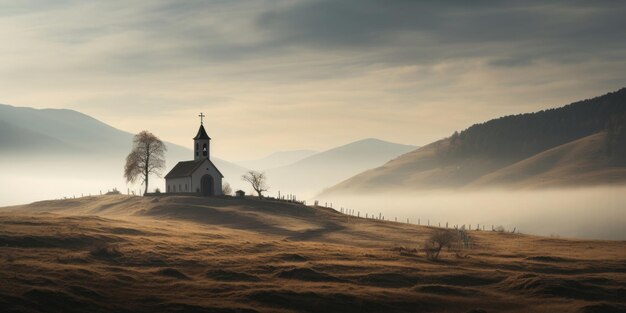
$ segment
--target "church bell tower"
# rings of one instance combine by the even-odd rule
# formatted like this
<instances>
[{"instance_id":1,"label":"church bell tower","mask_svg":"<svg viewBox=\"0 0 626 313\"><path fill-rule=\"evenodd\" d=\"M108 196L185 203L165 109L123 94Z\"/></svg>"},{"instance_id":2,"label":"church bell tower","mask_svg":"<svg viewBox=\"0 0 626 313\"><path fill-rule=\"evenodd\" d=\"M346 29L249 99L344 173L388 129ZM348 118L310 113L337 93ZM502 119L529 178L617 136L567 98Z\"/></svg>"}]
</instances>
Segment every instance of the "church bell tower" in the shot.
<instances>
[{"instance_id":1,"label":"church bell tower","mask_svg":"<svg viewBox=\"0 0 626 313\"><path fill-rule=\"evenodd\" d=\"M205 116L202 112L199 116L201 120L201 124L197 134L194 138L194 160L198 160L203 159L210 158L210 141L211 139L206 132L203 126L203 119Z\"/></svg>"}]
</instances>

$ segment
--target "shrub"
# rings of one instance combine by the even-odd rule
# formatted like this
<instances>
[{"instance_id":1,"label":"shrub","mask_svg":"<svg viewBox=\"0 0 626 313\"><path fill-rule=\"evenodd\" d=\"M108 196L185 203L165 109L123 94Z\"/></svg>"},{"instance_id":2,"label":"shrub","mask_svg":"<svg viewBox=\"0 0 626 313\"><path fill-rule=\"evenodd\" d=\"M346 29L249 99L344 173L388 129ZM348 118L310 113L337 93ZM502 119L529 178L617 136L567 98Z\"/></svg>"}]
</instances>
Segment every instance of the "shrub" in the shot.
<instances>
[{"instance_id":1,"label":"shrub","mask_svg":"<svg viewBox=\"0 0 626 313\"><path fill-rule=\"evenodd\" d=\"M226 181L223 185L222 190L223 195L232 195L232 189L229 183L227 182Z\"/></svg>"},{"instance_id":2,"label":"shrub","mask_svg":"<svg viewBox=\"0 0 626 313\"><path fill-rule=\"evenodd\" d=\"M115 188L111 189L113 190L107 192L106 195L117 195L122 194Z\"/></svg>"},{"instance_id":3,"label":"shrub","mask_svg":"<svg viewBox=\"0 0 626 313\"><path fill-rule=\"evenodd\" d=\"M426 254L427 259L432 260L438 260L442 248L447 247L449 250L458 240L458 234L454 231L450 230L438 229L433 232L429 238L425 241L424 246L424 250Z\"/></svg>"},{"instance_id":4,"label":"shrub","mask_svg":"<svg viewBox=\"0 0 626 313\"><path fill-rule=\"evenodd\" d=\"M156 194L160 194L161 193L160 188L157 187L154 192Z\"/></svg>"}]
</instances>

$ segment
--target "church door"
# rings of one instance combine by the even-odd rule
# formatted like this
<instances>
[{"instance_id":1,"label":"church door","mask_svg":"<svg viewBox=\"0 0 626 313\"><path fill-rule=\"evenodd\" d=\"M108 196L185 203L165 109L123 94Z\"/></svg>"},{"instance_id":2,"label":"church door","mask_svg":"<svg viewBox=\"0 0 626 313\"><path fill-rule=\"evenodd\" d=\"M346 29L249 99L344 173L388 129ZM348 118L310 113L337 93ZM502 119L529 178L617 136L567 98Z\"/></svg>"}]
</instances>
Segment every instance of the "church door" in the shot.
<instances>
[{"instance_id":1,"label":"church door","mask_svg":"<svg viewBox=\"0 0 626 313\"><path fill-rule=\"evenodd\" d=\"M201 177L201 194L204 196L213 196L214 194L214 180L212 176L207 174Z\"/></svg>"}]
</instances>

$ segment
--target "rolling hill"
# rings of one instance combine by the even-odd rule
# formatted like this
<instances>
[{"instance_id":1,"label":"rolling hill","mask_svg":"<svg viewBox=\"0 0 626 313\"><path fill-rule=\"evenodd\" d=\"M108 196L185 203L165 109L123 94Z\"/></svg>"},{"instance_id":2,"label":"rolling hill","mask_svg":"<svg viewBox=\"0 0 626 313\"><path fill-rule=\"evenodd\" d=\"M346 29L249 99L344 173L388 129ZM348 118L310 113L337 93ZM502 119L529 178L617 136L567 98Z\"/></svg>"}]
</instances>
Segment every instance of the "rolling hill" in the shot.
<instances>
[{"instance_id":1,"label":"rolling hill","mask_svg":"<svg viewBox=\"0 0 626 313\"><path fill-rule=\"evenodd\" d=\"M357 141L321 152L315 154L289 165L267 170L268 180L273 192L281 190L283 194L287 193L296 194L302 198L310 197L324 188L365 170L382 164L416 148L415 146L399 144L371 138Z\"/></svg>"},{"instance_id":2,"label":"rolling hill","mask_svg":"<svg viewBox=\"0 0 626 313\"><path fill-rule=\"evenodd\" d=\"M454 245L452 249L444 249L438 261L427 259L421 245L433 234L443 232L459 237L455 230L342 215L331 209L270 200L173 196L139 197L114 195L41 202L0 209L0 307L5 312L208 312L234 313L301 312L622 312L626 307L623 297L625 241L614 241L547 238L507 232L470 230L463 233L471 239L471 246Z\"/></svg>"},{"instance_id":3,"label":"rolling hill","mask_svg":"<svg viewBox=\"0 0 626 313\"><path fill-rule=\"evenodd\" d=\"M559 108L532 113L509 116L474 125L465 130L406 154L381 166L356 175L324 191L322 195L365 193L399 190L409 190L497 186L521 188L535 188L622 183L626 182L626 174L624 146L626 146L626 88L592 99L581 101Z\"/></svg>"},{"instance_id":4,"label":"rolling hill","mask_svg":"<svg viewBox=\"0 0 626 313\"><path fill-rule=\"evenodd\" d=\"M626 167L613 164L606 154L605 148L607 137L606 132L600 132L548 150L483 176L473 182L468 186L493 186L504 185L525 188L544 188L554 186L569 186L592 185L623 183L626 179Z\"/></svg>"}]
</instances>

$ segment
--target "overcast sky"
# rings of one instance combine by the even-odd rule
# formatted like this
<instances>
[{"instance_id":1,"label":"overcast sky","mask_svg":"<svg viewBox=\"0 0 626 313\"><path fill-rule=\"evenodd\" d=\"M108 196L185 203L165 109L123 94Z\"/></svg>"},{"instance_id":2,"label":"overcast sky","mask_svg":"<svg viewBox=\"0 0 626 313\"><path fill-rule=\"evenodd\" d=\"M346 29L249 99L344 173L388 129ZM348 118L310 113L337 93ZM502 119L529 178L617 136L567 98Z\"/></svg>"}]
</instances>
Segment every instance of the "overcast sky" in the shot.
<instances>
[{"instance_id":1,"label":"overcast sky","mask_svg":"<svg viewBox=\"0 0 626 313\"><path fill-rule=\"evenodd\" d=\"M362 0L280 1L68 1L0 0L0 103L41 108L68 108L81 111L123 130L134 132L146 129L167 140L190 147L201 110L207 115L206 124L216 155L235 161L262 156L275 151L298 149L322 149L368 137L421 146L489 118L559 106L626 87L626 1L380 1Z\"/></svg>"}]
</instances>

